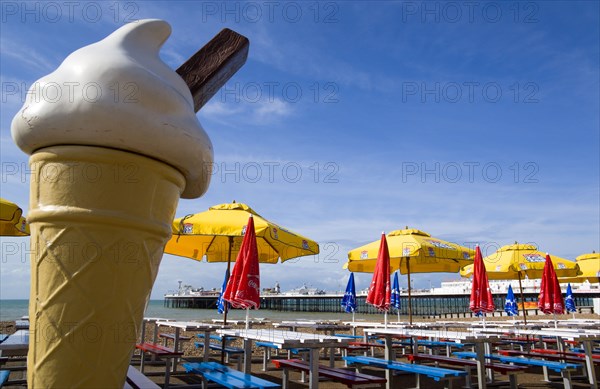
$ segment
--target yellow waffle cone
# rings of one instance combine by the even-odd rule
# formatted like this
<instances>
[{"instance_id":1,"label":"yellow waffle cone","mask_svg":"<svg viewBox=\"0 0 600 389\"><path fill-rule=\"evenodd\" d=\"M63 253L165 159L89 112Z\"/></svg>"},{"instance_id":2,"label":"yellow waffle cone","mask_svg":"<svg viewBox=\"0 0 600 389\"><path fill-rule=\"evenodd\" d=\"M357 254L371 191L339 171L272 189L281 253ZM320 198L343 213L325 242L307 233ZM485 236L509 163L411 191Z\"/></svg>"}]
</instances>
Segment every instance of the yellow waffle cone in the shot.
<instances>
[{"instance_id":1,"label":"yellow waffle cone","mask_svg":"<svg viewBox=\"0 0 600 389\"><path fill-rule=\"evenodd\" d=\"M58 146L40 149L30 157L32 171L30 209L27 220L31 223L32 247L30 313L31 331L28 361L28 383L30 388L122 388L134 346L139 334L144 312L159 266L165 245L171 234L171 225L180 196L185 184L183 176L169 165L140 155L107 148L83 146Z\"/></svg>"}]
</instances>

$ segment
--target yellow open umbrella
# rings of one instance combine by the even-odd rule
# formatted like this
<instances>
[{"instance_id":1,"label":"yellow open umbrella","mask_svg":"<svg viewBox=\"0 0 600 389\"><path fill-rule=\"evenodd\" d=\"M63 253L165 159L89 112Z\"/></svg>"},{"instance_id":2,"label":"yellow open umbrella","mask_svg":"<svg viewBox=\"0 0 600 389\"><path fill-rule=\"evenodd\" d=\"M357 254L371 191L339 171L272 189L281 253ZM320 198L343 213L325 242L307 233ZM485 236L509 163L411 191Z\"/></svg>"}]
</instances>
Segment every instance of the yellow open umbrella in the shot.
<instances>
[{"instance_id":1,"label":"yellow open umbrella","mask_svg":"<svg viewBox=\"0 0 600 389\"><path fill-rule=\"evenodd\" d=\"M582 274L576 277L563 278L559 278L559 283L576 282L583 282L587 280L592 283L600 282L600 253L598 253L594 252L587 254L581 255L576 258L576 262L579 266L580 270Z\"/></svg>"},{"instance_id":2,"label":"yellow open umbrella","mask_svg":"<svg viewBox=\"0 0 600 389\"><path fill-rule=\"evenodd\" d=\"M249 216L253 215L257 243L259 262L264 263L276 263L303 256L319 254L319 246L316 242L282 227L263 218L246 204L235 202L217 205L202 213L188 215L173 222L173 235L165 247L165 253L191 258L200 261L205 257L208 262L227 262L227 275L230 275L230 265L240 250ZM224 312L224 323L227 317L227 308Z\"/></svg>"},{"instance_id":3,"label":"yellow open umbrella","mask_svg":"<svg viewBox=\"0 0 600 389\"><path fill-rule=\"evenodd\" d=\"M521 298L524 307L523 289L521 280L525 277L532 279L537 279L542 278L546 254L538 251L536 246L529 244L519 244L515 242L515 244L504 246L492 254L483 258L487 274L489 279L498 280L509 280L518 279L521 292ZM563 277L576 276L580 273L579 266L573 261L555 256L551 256L552 261L557 277ZM460 272L461 276L466 277L471 277L473 273L473 265L467 265ZM524 317L526 322L526 317L525 308L523 308Z\"/></svg>"},{"instance_id":4,"label":"yellow open umbrella","mask_svg":"<svg viewBox=\"0 0 600 389\"><path fill-rule=\"evenodd\" d=\"M309 255L315 255L319 253L319 246L316 242L282 227L263 218L245 203L234 203L211 206L208 211L186 216L175 220L173 224L173 235L165 247L165 253L191 258L199 261L206 257L207 262L227 262L235 259L241 245L249 215L253 214L259 254L259 262L264 263L272 263L283 262L289 259Z\"/></svg>"},{"instance_id":5,"label":"yellow open umbrella","mask_svg":"<svg viewBox=\"0 0 600 389\"><path fill-rule=\"evenodd\" d=\"M517 279L525 277L532 279L542 278L546 254L538 251L536 246L528 244L516 244L503 246L497 251L483 259L489 279L500 280L506 280ZM579 267L576 262L552 255L551 257L557 276L560 277L577 276L580 272ZM471 277L473 270L473 265L468 265L463 268L460 273L463 277Z\"/></svg>"},{"instance_id":6,"label":"yellow open umbrella","mask_svg":"<svg viewBox=\"0 0 600 389\"><path fill-rule=\"evenodd\" d=\"M411 297L410 274L415 273L446 272L457 272L463 267L473 262L474 250L449 242L434 238L425 232L407 227L406 229L393 231L387 234L387 239L390 256L390 273L400 269L401 274L407 274L408 284L408 300L409 322L412 323L412 312ZM348 261L343 267L353 272L374 272L380 241L376 241L352 250L348 254Z\"/></svg>"},{"instance_id":7,"label":"yellow open umbrella","mask_svg":"<svg viewBox=\"0 0 600 389\"><path fill-rule=\"evenodd\" d=\"M4 199L0 198L0 236L26 236L30 234L28 225L25 218L22 215L22 209L16 204Z\"/></svg>"}]
</instances>

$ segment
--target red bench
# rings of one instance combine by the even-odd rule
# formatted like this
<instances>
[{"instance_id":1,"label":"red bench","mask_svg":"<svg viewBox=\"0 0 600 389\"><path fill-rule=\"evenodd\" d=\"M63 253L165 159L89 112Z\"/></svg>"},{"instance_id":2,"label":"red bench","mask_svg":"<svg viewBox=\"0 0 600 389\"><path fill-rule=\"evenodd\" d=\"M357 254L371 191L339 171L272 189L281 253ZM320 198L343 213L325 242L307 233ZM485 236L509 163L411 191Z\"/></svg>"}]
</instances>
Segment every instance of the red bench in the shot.
<instances>
[{"instance_id":1,"label":"red bench","mask_svg":"<svg viewBox=\"0 0 600 389\"><path fill-rule=\"evenodd\" d=\"M371 386L376 387L380 387L388 381L384 378L365 374L339 368L333 368L322 365L319 365L318 369L319 377L324 377L343 384L350 388L357 386L362 387L367 387ZM282 389L287 389L289 386L289 375L288 370L295 370L303 372L310 372L310 366L306 361L295 359L290 359L288 360L272 360L271 362L278 368L283 369Z\"/></svg>"},{"instance_id":2,"label":"red bench","mask_svg":"<svg viewBox=\"0 0 600 389\"><path fill-rule=\"evenodd\" d=\"M512 356L521 356L528 357L541 358L556 361L564 360L565 361L577 363L586 363L585 354L581 355L569 355L566 353L561 353L555 350L543 350L544 352L540 349L533 349L529 352L524 352L513 350L500 350L497 352L501 355ZM600 359L593 359L593 364L600 364Z\"/></svg>"},{"instance_id":3,"label":"red bench","mask_svg":"<svg viewBox=\"0 0 600 389\"><path fill-rule=\"evenodd\" d=\"M579 357L585 358L586 354L585 353L571 352L562 352L558 350L546 349L531 349L530 351L531 353L546 354L551 354L568 356ZM595 359L599 359L598 363L600 363L600 354L592 354L592 358Z\"/></svg>"},{"instance_id":4,"label":"red bench","mask_svg":"<svg viewBox=\"0 0 600 389\"><path fill-rule=\"evenodd\" d=\"M184 354L182 352L178 352L170 348L156 344L152 343L143 343L135 345L137 349L141 350L141 355L140 370L143 375L144 369L145 354L146 352L156 356L160 358L164 358L166 362L165 379L165 383L164 388L168 388L169 384L170 375L171 367L171 362L172 358L180 357Z\"/></svg>"}]
</instances>

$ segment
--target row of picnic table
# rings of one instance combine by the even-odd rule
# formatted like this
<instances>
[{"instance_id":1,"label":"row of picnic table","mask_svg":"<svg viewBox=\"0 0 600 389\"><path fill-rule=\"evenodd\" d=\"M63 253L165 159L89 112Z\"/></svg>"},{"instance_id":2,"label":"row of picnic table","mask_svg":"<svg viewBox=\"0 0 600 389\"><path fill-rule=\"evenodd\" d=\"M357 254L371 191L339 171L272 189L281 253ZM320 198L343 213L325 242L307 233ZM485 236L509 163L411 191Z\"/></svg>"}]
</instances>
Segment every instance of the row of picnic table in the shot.
<instances>
[{"instance_id":1,"label":"row of picnic table","mask_svg":"<svg viewBox=\"0 0 600 389\"><path fill-rule=\"evenodd\" d=\"M222 324L204 325L204 361L208 362L210 336L209 332L213 330L221 337L236 338L243 339L243 348L240 352L244 357L243 373L251 374L252 345L287 350L304 349L307 355L307 362L303 365L309 376L309 388L318 388L320 367L319 362L319 353L320 349L350 348L354 345L374 344L368 342L371 336L384 338L384 355L386 363L358 357L346 357L346 362L355 365L365 365L386 368L387 387L394 387L395 376L394 371L399 370L416 372L418 377L423 374L435 379L449 378L445 376L437 376L434 369L419 370L406 364L390 363L395 360L393 340L398 337L411 338L413 349L418 349L419 344L434 340L440 345L445 344L448 351L444 360L421 356L412 357L412 361L427 360L458 365L457 358L473 358L473 364L464 360L459 364L477 367L478 387L485 388L490 368L505 372L509 371L518 372L519 368L509 368L507 364L520 364L528 366L541 366L561 372L566 389L571 387L570 372L578 365L559 362L543 362L510 356L499 357L490 353L492 342L500 343L504 335L534 337L546 343L549 336L558 340L559 352L565 349L562 340L579 341L583 346L584 351L577 360L584 363L591 387L597 388L597 381L595 375L591 353L594 341L600 340L600 330L590 329L556 328L544 328L540 323L519 327L512 323L495 326L490 322L487 326L477 323L437 322L408 327L403 323L392 323L386 327L380 323L346 322L341 324L304 321L289 322L275 323L272 329L239 329L223 328ZM178 329L187 331L200 329L197 323L157 322L158 326L170 326ZM473 345L474 352L455 353L450 356L451 344L459 348L466 343ZM353 335L349 337L335 336L334 331L353 330ZM363 326L364 342L356 342L356 330ZM328 332L328 334L305 333L297 331L304 328ZM330 351L330 368L333 368L333 351ZM298 368L298 361L291 363ZM278 365L285 367L285 363L279 362ZM449 330L449 328L460 328L461 330ZM579 328L586 323L578 323Z\"/></svg>"},{"instance_id":2,"label":"row of picnic table","mask_svg":"<svg viewBox=\"0 0 600 389\"><path fill-rule=\"evenodd\" d=\"M169 387L169 374L177 372L179 358L183 357L181 346L183 340L189 340L181 332L196 332L199 346L204 349L201 363L183 363L185 371L199 373L204 379L221 380L221 384L239 385L243 377L251 376L252 346L264 347L265 363L268 349L302 351L306 358L273 361L284 371L283 386L287 383L289 369L308 373L308 388L318 388L320 376L327 376L350 386L354 383L383 383L382 379L357 372L353 374L334 367L334 349L363 349L376 346L384 349L384 359L361 355L355 356L345 354L344 358L347 364L360 370L364 366L385 369L385 383L388 388L396 387L396 371L416 373L418 383L421 376L448 381L465 377L470 383L470 368L477 369L478 388L485 388L494 370L509 375L511 387L516 387L516 373L529 366L543 366L546 379L547 368L561 373L565 388L571 388L571 372L582 364L592 389L598 387L594 365L599 363L598 356L593 354L594 343L600 340L599 322L578 322L575 327L568 325L549 329L546 322L528 324L499 322L495 323L451 322L420 323L410 326L399 322L387 324L368 322L336 322L303 320L273 323L272 328L252 329L234 329L229 324L242 324L229 322L226 326L217 319L213 323L146 318L144 322L154 324L153 342L140 342L137 346L141 353L140 368L143 374L144 352L166 359L165 387ZM491 354L491 344L502 342L508 335L513 339L535 339L546 344L551 339L556 342L557 350L548 350L547 354L513 351ZM211 349L218 349L211 340L225 341L227 339L242 339L242 349L230 348L240 358L239 371L227 367L227 371L219 370L222 365L209 360ZM4 356L28 345L28 330L20 330L0 344L0 351ZM398 343L411 347L410 363L397 362L395 353ZM427 344L446 347L446 355L418 354L419 346ZM565 341L576 342L583 347L580 353L566 352ZM321 349L329 350L330 364L326 366L319 364ZM461 366L460 370L416 364L430 362L447 366ZM174 328L174 333L160 335L161 327ZM372 338L383 338L383 345L373 342ZM473 351L464 351L464 344L469 344ZM265 382L253 382L260 387L267 387ZM357 333L357 328L362 328L362 340ZM256 320L253 324L265 324L265 320ZM167 347L167 339L173 342L173 348ZM320 332L301 332L306 328ZM348 331L352 334L334 334ZM160 346L159 337L165 342Z\"/></svg>"}]
</instances>

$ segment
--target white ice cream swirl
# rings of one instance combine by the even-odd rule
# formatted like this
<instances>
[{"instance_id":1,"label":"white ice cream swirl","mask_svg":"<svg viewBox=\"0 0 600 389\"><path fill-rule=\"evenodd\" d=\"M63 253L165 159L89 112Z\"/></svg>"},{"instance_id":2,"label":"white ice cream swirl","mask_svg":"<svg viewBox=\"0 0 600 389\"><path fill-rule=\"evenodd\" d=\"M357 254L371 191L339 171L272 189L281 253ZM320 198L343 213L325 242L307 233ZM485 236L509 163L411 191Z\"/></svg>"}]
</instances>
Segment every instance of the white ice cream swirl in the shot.
<instances>
[{"instance_id":1,"label":"white ice cream swirl","mask_svg":"<svg viewBox=\"0 0 600 389\"><path fill-rule=\"evenodd\" d=\"M142 20L122 27L101 41L82 48L70 54L55 71L39 80L31 87L24 104L13 120L11 131L16 144L26 153L31 154L41 148L59 145L80 145L99 146L124 150L144 155L168 163L180 171L186 177L186 186L182 198L195 198L201 196L208 188L213 157L212 144L195 115L191 93L183 79L159 58L159 50L171 33L171 26L163 20Z\"/></svg>"}]
</instances>

